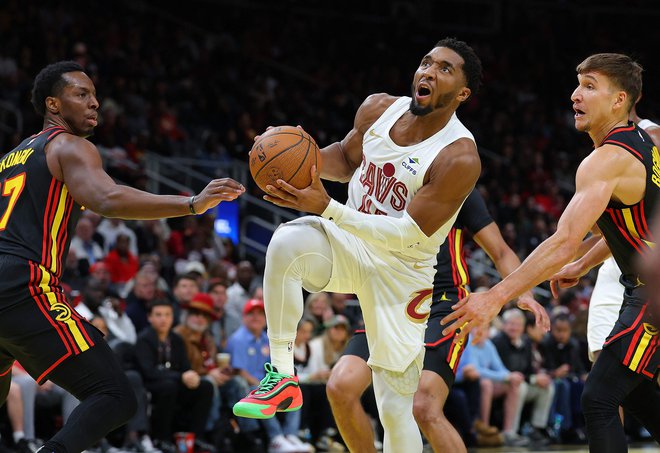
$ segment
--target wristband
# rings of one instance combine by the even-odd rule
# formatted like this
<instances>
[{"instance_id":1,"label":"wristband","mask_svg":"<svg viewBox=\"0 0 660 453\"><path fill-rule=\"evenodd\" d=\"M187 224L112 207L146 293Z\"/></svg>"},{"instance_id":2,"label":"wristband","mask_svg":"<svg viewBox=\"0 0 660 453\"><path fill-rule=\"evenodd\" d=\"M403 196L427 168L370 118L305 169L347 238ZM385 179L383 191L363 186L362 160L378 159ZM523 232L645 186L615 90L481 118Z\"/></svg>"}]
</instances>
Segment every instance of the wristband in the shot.
<instances>
[{"instance_id":1,"label":"wristband","mask_svg":"<svg viewBox=\"0 0 660 453\"><path fill-rule=\"evenodd\" d=\"M195 215L197 214L194 207L194 203L196 195L194 195L189 198L189 209L191 214Z\"/></svg>"}]
</instances>

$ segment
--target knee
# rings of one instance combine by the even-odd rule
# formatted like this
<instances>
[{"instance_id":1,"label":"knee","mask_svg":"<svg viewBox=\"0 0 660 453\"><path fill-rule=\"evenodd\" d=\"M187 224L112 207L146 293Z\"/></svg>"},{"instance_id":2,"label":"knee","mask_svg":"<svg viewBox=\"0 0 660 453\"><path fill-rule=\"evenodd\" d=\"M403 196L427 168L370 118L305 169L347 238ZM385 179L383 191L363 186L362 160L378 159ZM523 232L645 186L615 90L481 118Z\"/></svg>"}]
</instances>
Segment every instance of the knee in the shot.
<instances>
[{"instance_id":1,"label":"knee","mask_svg":"<svg viewBox=\"0 0 660 453\"><path fill-rule=\"evenodd\" d=\"M429 424L437 421L441 418L444 417L442 403L436 398L431 395L426 389L420 388L415 394L413 402L413 414L415 419L420 426L423 427Z\"/></svg>"},{"instance_id":2,"label":"knee","mask_svg":"<svg viewBox=\"0 0 660 453\"><path fill-rule=\"evenodd\" d=\"M479 384L482 395L491 395L493 392L494 383L489 379L481 378L479 382Z\"/></svg>"},{"instance_id":3,"label":"knee","mask_svg":"<svg viewBox=\"0 0 660 453\"><path fill-rule=\"evenodd\" d=\"M342 406L349 406L360 401L362 392L357 387L354 382L350 382L342 373L337 374L332 373L326 385L326 395L330 403L333 407Z\"/></svg>"},{"instance_id":4,"label":"knee","mask_svg":"<svg viewBox=\"0 0 660 453\"><path fill-rule=\"evenodd\" d=\"M603 392L599 391L594 385L591 385L588 380L581 397L581 404L583 411L583 413L587 414L596 411L601 411L608 406L604 397Z\"/></svg>"}]
</instances>

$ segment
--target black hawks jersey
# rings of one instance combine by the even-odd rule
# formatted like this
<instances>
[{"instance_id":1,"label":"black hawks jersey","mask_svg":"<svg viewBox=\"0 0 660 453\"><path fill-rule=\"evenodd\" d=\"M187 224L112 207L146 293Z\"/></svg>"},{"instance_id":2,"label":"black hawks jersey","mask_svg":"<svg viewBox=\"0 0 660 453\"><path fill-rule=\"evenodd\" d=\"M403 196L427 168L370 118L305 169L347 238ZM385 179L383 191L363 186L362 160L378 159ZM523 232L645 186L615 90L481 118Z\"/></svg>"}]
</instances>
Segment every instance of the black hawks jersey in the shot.
<instances>
[{"instance_id":1,"label":"black hawks jersey","mask_svg":"<svg viewBox=\"0 0 660 453\"><path fill-rule=\"evenodd\" d=\"M46 129L26 139L17 147L0 159L0 254L16 256L36 263L57 279L61 276L63 264L75 226L80 215L81 207L73 200L64 184L53 177L47 166L45 148L49 141L65 130L57 125Z\"/></svg>"},{"instance_id":2,"label":"black hawks jersey","mask_svg":"<svg viewBox=\"0 0 660 453\"><path fill-rule=\"evenodd\" d=\"M633 205L626 205L622 203L611 201L597 222L614 258L622 272L624 283L629 283L632 287L640 284L638 273L635 267L635 258L648 252L654 245L654 240L649 229L648 223L660 193L660 154L647 133L636 125L631 122L626 126L615 128L606 137L600 145L608 144L617 146L627 151L634 157L643 163L646 169L646 187L645 194L641 201Z\"/></svg>"},{"instance_id":3,"label":"black hawks jersey","mask_svg":"<svg viewBox=\"0 0 660 453\"><path fill-rule=\"evenodd\" d=\"M479 191L475 188L468 196L461 208L456 220L445 241L441 246L437 255L436 273L434 279L433 295L431 310L431 316L436 314L444 316L452 312L451 306L468 295L467 287L469 283L469 274L463 251L465 229L474 234L478 233L481 229L494 222Z\"/></svg>"}]
</instances>

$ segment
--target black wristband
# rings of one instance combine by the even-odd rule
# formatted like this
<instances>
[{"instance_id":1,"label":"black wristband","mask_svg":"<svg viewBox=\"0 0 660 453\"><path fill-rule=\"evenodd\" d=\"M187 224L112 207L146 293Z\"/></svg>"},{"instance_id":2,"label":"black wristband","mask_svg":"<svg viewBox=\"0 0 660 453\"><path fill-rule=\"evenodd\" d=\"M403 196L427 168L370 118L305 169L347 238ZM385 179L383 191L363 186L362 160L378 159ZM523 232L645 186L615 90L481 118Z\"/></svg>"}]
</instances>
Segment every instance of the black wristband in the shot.
<instances>
[{"instance_id":1,"label":"black wristband","mask_svg":"<svg viewBox=\"0 0 660 453\"><path fill-rule=\"evenodd\" d=\"M189 209L191 214L195 215L197 214L194 207L194 203L196 195L194 195L189 198Z\"/></svg>"}]
</instances>

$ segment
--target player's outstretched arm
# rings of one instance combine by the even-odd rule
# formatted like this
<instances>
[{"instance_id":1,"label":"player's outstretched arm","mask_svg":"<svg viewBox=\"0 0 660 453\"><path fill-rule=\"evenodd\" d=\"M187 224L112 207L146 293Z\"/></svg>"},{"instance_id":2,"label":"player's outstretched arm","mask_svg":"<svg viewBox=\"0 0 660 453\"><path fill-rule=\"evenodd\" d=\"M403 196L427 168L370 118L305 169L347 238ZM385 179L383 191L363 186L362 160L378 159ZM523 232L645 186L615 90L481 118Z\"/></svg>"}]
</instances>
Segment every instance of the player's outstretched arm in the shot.
<instances>
[{"instance_id":1,"label":"player's outstretched arm","mask_svg":"<svg viewBox=\"0 0 660 453\"><path fill-rule=\"evenodd\" d=\"M495 222L491 222L474 234L474 238L478 245L486 252L493 262L501 277L505 278L521 265L520 260L513 250L507 244L501 234L500 230ZM550 321L546 311L534 298L532 291L528 290L519 297L517 305L520 309L532 312L535 317L535 323L546 331L550 330Z\"/></svg>"},{"instance_id":2,"label":"player's outstretched arm","mask_svg":"<svg viewBox=\"0 0 660 453\"><path fill-rule=\"evenodd\" d=\"M55 178L65 183L71 195L76 202L106 217L118 217L126 219L153 219L182 216L192 214L200 214L224 201L234 200L245 190L241 184L229 178L213 180L198 194L194 198L174 195L156 195L126 186L116 184L108 174L103 170L101 158L95 146L83 138L67 134L60 134L48 146L46 155L49 169Z\"/></svg>"},{"instance_id":3,"label":"player's outstretched arm","mask_svg":"<svg viewBox=\"0 0 660 453\"><path fill-rule=\"evenodd\" d=\"M461 341L477 325L488 325L505 303L551 277L573 258L583 239L590 230L607 206L613 193L625 171L631 164L633 158L624 151L610 145L604 145L584 160L578 169L576 177L576 192L559 220L557 230L553 235L538 246L519 267L506 278L488 291L482 293L472 294L454 306L454 311L440 322L449 326L442 331L444 335L460 328L460 333L455 337L455 341Z\"/></svg>"}]
</instances>

